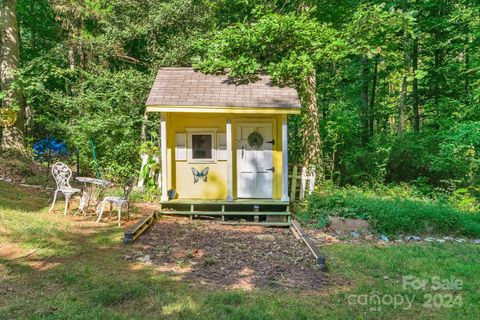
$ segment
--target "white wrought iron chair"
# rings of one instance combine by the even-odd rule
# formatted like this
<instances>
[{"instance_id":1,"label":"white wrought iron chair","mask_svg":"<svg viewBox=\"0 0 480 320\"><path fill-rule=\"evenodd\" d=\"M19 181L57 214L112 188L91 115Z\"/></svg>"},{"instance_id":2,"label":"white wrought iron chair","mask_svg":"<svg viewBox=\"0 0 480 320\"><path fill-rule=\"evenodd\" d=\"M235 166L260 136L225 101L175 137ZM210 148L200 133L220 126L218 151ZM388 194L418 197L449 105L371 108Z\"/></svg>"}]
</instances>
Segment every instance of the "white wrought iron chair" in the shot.
<instances>
[{"instance_id":1,"label":"white wrought iron chair","mask_svg":"<svg viewBox=\"0 0 480 320\"><path fill-rule=\"evenodd\" d=\"M129 222L129 197L134 185L137 176L134 176L125 183L123 187L123 196L108 196L103 198L101 204L101 209L98 218L96 222L97 224L101 219L106 205L110 203L110 214L112 210L112 206L116 207L118 212L118 226L121 226L121 218L122 208L125 204L127 208L127 219Z\"/></svg>"},{"instance_id":2,"label":"white wrought iron chair","mask_svg":"<svg viewBox=\"0 0 480 320\"><path fill-rule=\"evenodd\" d=\"M67 210L69 206L69 201L72 195L76 193L81 191L80 189L71 187L71 186L69 181L72 175L72 171L66 165L61 162L56 162L53 166L51 171L56 183L57 187L55 191L52 205L48 212L53 210L57 197L58 192L64 193L65 199L65 204L64 215L67 215Z\"/></svg>"}]
</instances>

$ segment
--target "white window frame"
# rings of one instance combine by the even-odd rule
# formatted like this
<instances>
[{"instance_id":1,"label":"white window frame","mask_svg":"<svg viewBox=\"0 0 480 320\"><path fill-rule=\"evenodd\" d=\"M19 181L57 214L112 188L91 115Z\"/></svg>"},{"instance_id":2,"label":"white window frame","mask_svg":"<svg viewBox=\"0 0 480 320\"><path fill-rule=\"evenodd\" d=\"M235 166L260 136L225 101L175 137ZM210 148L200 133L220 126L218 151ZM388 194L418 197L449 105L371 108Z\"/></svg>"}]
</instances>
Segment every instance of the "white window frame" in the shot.
<instances>
[{"instance_id":1,"label":"white window frame","mask_svg":"<svg viewBox=\"0 0 480 320\"><path fill-rule=\"evenodd\" d=\"M217 128L188 128L186 129L188 136L188 163L216 163L216 134ZM210 135L212 138L212 157L208 159L193 159L192 140L192 135Z\"/></svg>"}]
</instances>

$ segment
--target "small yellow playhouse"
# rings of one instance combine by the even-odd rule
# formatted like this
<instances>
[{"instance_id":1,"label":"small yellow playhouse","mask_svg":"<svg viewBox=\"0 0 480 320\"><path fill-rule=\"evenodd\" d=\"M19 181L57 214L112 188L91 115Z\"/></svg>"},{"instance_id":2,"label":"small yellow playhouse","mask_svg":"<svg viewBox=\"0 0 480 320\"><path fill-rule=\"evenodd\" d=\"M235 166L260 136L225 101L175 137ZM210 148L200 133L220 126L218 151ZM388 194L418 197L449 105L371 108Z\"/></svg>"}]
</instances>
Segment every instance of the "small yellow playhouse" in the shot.
<instances>
[{"instance_id":1,"label":"small yellow playhouse","mask_svg":"<svg viewBox=\"0 0 480 320\"><path fill-rule=\"evenodd\" d=\"M289 114L297 114L301 111L297 92L293 89L273 86L268 76L261 76L257 82L246 84L234 84L227 75L216 75L204 74L191 68L161 68L158 73L147 100L146 112L159 112L161 116L160 130L161 148L161 204L164 210L173 204L183 205L184 209L175 208L176 213L197 214L201 206L207 205L209 213L219 211L223 218L229 210L234 214L238 213L238 206L231 210L233 204L250 206L241 210L242 215L251 212L257 222L262 210L259 206L268 206L267 211L272 212L272 205L284 205L288 209L288 179L287 118ZM218 205L217 209L212 210L212 205Z\"/></svg>"}]
</instances>

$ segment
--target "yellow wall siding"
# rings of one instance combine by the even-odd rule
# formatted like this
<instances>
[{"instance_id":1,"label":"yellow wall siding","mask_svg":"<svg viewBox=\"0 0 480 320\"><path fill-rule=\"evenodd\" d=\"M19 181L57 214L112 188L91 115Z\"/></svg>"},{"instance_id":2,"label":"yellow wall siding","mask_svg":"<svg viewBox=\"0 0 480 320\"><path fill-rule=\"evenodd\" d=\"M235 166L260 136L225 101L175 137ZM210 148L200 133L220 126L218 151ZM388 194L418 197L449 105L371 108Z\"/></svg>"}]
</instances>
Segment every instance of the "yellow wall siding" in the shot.
<instances>
[{"instance_id":1,"label":"yellow wall siding","mask_svg":"<svg viewBox=\"0 0 480 320\"><path fill-rule=\"evenodd\" d=\"M226 133L226 119L230 116L232 128L233 192L234 199L236 198L237 174L236 166L237 130L239 123L247 123L251 122L260 123L272 123L272 134L275 140L272 152L273 162L275 169L275 173L273 176L272 194L274 199L280 199L282 190L282 174L281 129L282 115L275 114L269 115L213 114L185 113L167 113L167 165L168 188L175 188L179 198L190 199L225 199L227 195L227 161L221 161L217 160L213 163L190 163L188 161L179 161L175 160L175 135L178 133L187 133L187 128L217 128L216 133ZM199 181L198 183L194 183L191 167L193 167L200 171L209 166L208 182ZM216 141L215 148L217 147L219 141Z\"/></svg>"},{"instance_id":2,"label":"yellow wall siding","mask_svg":"<svg viewBox=\"0 0 480 320\"><path fill-rule=\"evenodd\" d=\"M169 170L170 172L169 177L171 182L170 187L176 189L179 198L202 199L225 199L227 195L227 165L226 161L217 161L213 163L189 163L188 160L184 161L179 161L175 160L175 135L178 133L187 133L187 129L192 128L215 128L217 133L225 133L226 125L226 115L222 114L201 114L179 113L171 113L167 127L167 133L168 139L167 146L170 151L166 161L174 164ZM202 171L205 167L209 167L208 182L206 183L201 180L195 184L193 179L192 168Z\"/></svg>"}]
</instances>

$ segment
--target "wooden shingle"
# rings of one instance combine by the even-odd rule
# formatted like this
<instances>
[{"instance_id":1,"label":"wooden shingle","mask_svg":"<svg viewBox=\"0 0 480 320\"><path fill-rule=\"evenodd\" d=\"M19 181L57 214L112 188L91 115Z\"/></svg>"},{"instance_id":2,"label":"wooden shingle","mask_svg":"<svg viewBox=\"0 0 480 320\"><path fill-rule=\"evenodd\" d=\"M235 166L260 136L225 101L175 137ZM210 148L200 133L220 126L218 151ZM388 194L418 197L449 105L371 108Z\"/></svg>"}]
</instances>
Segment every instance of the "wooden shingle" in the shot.
<instances>
[{"instance_id":1,"label":"wooden shingle","mask_svg":"<svg viewBox=\"0 0 480 320\"><path fill-rule=\"evenodd\" d=\"M282 88L273 86L269 76L260 76L260 79L255 83L235 85L229 79L228 75L216 75L204 74L191 68L161 68L158 72L146 103L147 106L216 106L220 107L281 108L287 109L296 108L300 108L300 104L296 90L292 88Z\"/></svg>"}]
</instances>

